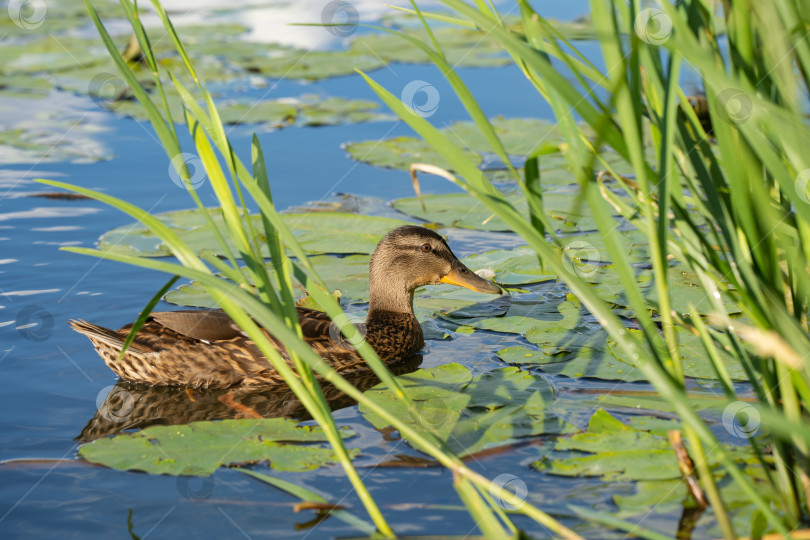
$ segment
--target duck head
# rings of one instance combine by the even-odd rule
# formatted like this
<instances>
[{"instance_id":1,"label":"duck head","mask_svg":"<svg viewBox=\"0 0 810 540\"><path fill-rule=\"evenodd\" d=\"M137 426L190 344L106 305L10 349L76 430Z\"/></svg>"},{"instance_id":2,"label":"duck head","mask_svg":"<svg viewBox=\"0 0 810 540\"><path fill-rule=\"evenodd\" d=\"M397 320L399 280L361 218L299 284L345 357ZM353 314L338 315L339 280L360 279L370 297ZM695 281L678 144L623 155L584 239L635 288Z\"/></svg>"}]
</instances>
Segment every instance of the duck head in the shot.
<instances>
[{"instance_id":1,"label":"duck head","mask_svg":"<svg viewBox=\"0 0 810 540\"><path fill-rule=\"evenodd\" d=\"M377 310L404 313L412 313L413 291L418 287L445 283L465 287L478 292L493 294L500 294L501 290L497 285L478 276L458 260L442 237L427 228L413 225L406 225L392 230L384 236L373 253L370 264L370 294L369 313Z\"/></svg>"}]
</instances>

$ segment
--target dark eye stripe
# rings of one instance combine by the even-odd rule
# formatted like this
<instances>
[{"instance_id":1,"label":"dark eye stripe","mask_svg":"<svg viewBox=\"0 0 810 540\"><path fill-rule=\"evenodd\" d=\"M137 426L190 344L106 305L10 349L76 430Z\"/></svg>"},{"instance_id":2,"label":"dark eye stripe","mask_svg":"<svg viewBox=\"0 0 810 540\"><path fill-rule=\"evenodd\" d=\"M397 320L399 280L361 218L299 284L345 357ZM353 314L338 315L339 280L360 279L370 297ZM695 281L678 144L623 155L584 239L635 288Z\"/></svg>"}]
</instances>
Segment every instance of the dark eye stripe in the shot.
<instances>
[{"instance_id":1,"label":"dark eye stripe","mask_svg":"<svg viewBox=\"0 0 810 540\"><path fill-rule=\"evenodd\" d=\"M445 249L441 249L442 245L437 247L431 244L431 253L436 256L449 262L453 262L454 258L449 247L443 242ZM407 252L419 251L421 253L427 253L421 250L425 243L417 245L397 244L390 245L388 249L392 250L392 251Z\"/></svg>"}]
</instances>

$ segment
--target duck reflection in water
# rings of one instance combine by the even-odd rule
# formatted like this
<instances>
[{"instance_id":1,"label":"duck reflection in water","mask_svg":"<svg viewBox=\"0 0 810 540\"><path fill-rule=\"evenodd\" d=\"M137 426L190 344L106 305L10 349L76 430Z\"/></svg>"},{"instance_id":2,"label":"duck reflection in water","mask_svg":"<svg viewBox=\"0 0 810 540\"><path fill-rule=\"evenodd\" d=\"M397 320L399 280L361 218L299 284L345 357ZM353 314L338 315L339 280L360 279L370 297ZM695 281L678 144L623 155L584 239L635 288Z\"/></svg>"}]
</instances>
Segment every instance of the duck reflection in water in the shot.
<instances>
[{"instance_id":1,"label":"duck reflection in water","mask_svg":"<svg viewBox=\"0 0 810 540\"><path fill-rule=\"evenodd\" d=\"M261 388L195 389L180 387L155 386L119 381L110 391L101 405L75 440L83 443L129 430L141 429L155 425L176 425L207 420L286 417L302 421L312 419L306 409L291 390L282 385ZM322 382L321 385L327 402L333 411L353 405L355 401L332 385ZM345 378L360 390L364 391L376 385L380 380L369 370ZM400 375L414 372L422 362L422 355L417 355L388 367L393 374Z\"/></svg>"}]
</instances>

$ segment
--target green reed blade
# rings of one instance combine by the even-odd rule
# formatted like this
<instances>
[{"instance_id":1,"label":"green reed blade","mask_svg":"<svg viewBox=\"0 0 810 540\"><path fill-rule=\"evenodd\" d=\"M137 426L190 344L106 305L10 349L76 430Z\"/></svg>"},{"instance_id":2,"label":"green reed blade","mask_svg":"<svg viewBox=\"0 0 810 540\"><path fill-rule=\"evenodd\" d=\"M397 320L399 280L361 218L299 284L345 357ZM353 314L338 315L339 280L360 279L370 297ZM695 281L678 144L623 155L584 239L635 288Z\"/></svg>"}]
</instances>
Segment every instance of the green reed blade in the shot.
<instances>
[{"instance_id":1,"label":"green reed blade","mask_svg":"<svg viewBox=\"0 0 810 540\"><path fill-rule=\"evenodd\" d=\"M136 320L133 324L124 342L117 360L121 360L139 331L150 315L153 309L179 278L179 275L174 275L150 300L141 312Z\"/></svg>"},{"instance_id":2,"label":"green reed blade","mask_svg":"<svg viewBox=\"0 0 810 540\"><path fill-rule=\"evenodd\" d=\"M470 483L468 479L455 475L453 485L460 498L470 512L476 519L476 525L482 532L487 539L498 540L506 538L515 538L514 534L509 534L504 528L492 510L489 504L486 503L474 485Z\"/></svg>"},{"instance_id":3,"label":"green reed blade","mask_svg":"<svg viewBox=\"0 0 810 540\"><path fill-rule=\"evenodd\" d=\"M128 86L141 104L162 145L170 157L180 154L180 148L174 133L173 126L170 127L130 69L100 19L90 0L85 0L85 4L92 20L110 55Z\"/></svg>"}]
</instances>

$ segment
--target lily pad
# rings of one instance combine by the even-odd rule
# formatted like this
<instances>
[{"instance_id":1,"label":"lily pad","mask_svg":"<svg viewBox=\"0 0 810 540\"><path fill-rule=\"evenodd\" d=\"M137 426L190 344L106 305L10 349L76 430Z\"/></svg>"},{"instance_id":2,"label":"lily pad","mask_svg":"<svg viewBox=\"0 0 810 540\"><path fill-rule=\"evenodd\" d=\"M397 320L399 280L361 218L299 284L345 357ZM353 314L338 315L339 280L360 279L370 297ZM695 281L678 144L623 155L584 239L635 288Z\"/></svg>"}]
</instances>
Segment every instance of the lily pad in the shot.
<instances>
[{"instance_id":1,"label":"lily pad","mask_svg":"<svg viewBox=\"0 0 810 540\"><path fill-rule=\"evenodd\" d=\"M478 254L467 255L464 259L464 263L475 270L483 269L489 271L494 275L493 279L499 283L514 285L543 282L556 279L556 275L542 272L536 251L529 247L520 247L509 250L493 250Z\"/></svg>"},{"instance_id":2,"label":"lily pad","mask_svg":"<svg viewBox=\"0 0 810 540\"><path fill-rule=\"evenodd\" d=\"M467 319L452 319L452 312L444 316L455 322L484 330L522 335L531 342L548 346L547 354L555 354L568 350L567 344L571 333L590 332L589 328L583 326L582 318L585 314L580 303L573 298L570 300L562 299L528 303L513 301L506 313L492 317L483 317Z\"/></svg>"},{"instance_id":3,"label":"lily pad","mask_svg":"<svg viewBox=\"0 0 810 540\"><path fill-rule=\"evenodd\" d=\"M348 304L368 301L368 267L370 258L366 255L351 255L343 257L338 257L327 255L320 255L308 258L330 290L338 290L343 303ZM181 286L167 294L164 298L167 302L178 305L194 307L217 308L219 307L196 281ZM299 287L297 297L302 299L305 295L305 291ZM268 264L268 268L272 268L272 264Z\"/></svg>"},{"instance_id":4,"label":"lily pad","mask_svg":"<svg viewBox=\"0 0 810 540\"><path fill-rule=\"evenodd\" d=\"M333 449L314 445L290 444L323 442L327 439L320 428L298 426L294 421L283 418L207 421L171 426L153 426L138 432L95 441L80 448L79 455L88 461L121 470L135 470L155 474L198 476L208 476L221 466L246 463L267 462L275 469L285 471L305 471L332 464L336 459ZM353 436L355 432L344 427L340 434L345 438Z\"/></svg>"},{"instance_id":5,"label":"lily pad","mask_svg":"<svg viewBox=\"0 0 810 540\"><path fill-rule=\"evenodd\" d=\"M655 515L672 517L695 505L694 500L689 496L673 450L669 443L665 429L681 429L677 422L648 417L632 418L629 425L618 420L600 408L592 415L587 432L558 438L553 451L531 465L535 468L553 475L597 477L605 481L620 482L635 481L635 494L623 495L624 489L613 490L612 499L620 509L616 517L623 519L640 515L649 520ZM750 516L755 513L754 505L739 484L733 481L720 463L716 452L707 452L707 460L724 501L733 511L730 515L741 529L750 526ZM744 447L724 445L728 455L742 469L761 495L767 500L774 501L781 495L773 490L772 483L767 479L765 470L758 461L751 447ZM654 426L650 431L638 429L637 425Z\"/></svg>"},{"instance_id":6,"label":"lily pad","mask_svg":"<svg viewBox=\"0 0 810 540\"><path fill-rule=\"evenodd\" d=\"M449 164L421 138L404 136L389 139L346 143L344 147L353 159L381 167L408 170L412 162L428 163L449 169ZM560 144L564 142L562 136L554 124L546 120L531 118L508 118L499 117L491 120L494 129L501 139L508 154L524 159L526 155L540 145ZM483 159L483 155L494 151L473 122L457 122L440 130L466 152L469 159L479 164ZM566 162L558 155L541 158L542 169L557 169ZM570 183L573 179L573 174L563 178L556 175L542 181L547 185L552 178L554 183Z\"/></svg>"},{"instance_id":7,"label":"lily pad","mask_svg":"<svg viewBox=\"0 0 810 540\"><path fill-rule=\"evenodd\" d=\"M536 364L547 373L577 378L586 377L630 382L647 380L639 367L641 360L633 360L626 357L613 339L603 329L593 329L591 324L584 323L585 312L580 303L571 297L554 308L551 302L533 307L514 303L505 316L464 321L467 325L486 330L522 334L527 340L540 346L539 351L525 347L510 347L497 352L498 357L509 363ZM718 378L698 337L683 327L675 327L684 373L687 377L710 380ZM730 355L723 352L720 357L732 379L739 381L748 380L741 364ZM640 334L640 330L626 329L631 333Z\"/></svg>"},{"instance_id":8,"label":"lily pad","mask_svg":"<svg viewBox=\"0 0 810 540\"><path fill-rule=\"evenodd\" d=\"M389 218L368 216L349 213L318 212L303 214L283 214L284 221L291 230L304 249L314 253L372 253L380 240L387 232L406 223L400 220Z\"/></svg>"},{"instance_id":9,"label":"lily pad","mask_svg":"<svg viewBox=\"0 0 810 540\"><path fill-rule=\"evenodd\" d=\"M468 369L458 364L449 364L415 372L398 378L414 401L410 407L382 384L366 391L368 397L416 429L431 431L459 455L469 455L484 449L512 442L521 437L550 433L570 433L576 429L550 412L549 407L555 398L553 388L544 379L513 368L500 369L474 377ZM360 410L367 420L380 430L387 427L387 422L361 405Z\"/></svg>"},{"instance_id":10,"label":"lily pad","mask_svg":"<svg viewBox=\"0 0 810 540\"><path fill-rule=\"evenodd\" d=\"M217 109L224 124L269 124L273 127L278 128L297 123L301 125L332 125L386 120L392 118L379 112L379 104L364 100L354 100L337 97L326 97L307 95L300 98L284 98L276 100L252 101L231 101L217 104ZM130 99L108 100L104 106L120 114L140 119L146 119L146 113L137 101ZM169 89L166 92L168 104L175 122L184 123L183 102L179 95Z\"/></svg>"},{"instance_id":11,"label":"lily pad","mask_svg":"<svg viewBox=\"0 0 810 540\"><path fill-rule=\"evenodd\" d=\"M562 362L538 366L546 373L557 375L562 375L572 378L589 378L614 381L633 382L647 380L642 371L637 368L616 359L604 351L604 345L577 348L567 352L559 354L556 358L561 358ZM602 340L606 337L602 334Z\"/></svg>"},{"instance_id":12,"label":"lily pad","mask_svg":"<svg viewBox=\"0 0 810 540\"><path fill-rule=\"evenodd\" d=\"M554 123L548 120L535 118L507 118L499 116L490 120L493 128L508 155L524 158L542 146L557 145L565 142L562 134ZM490 153L495 151L474 122L458 122L447 127L443 131L455 142L480 152ZM564 161L559 155L540 157L541 164L545 169L555 168ZM549 167L549 161L553 156L558 158L553 167Z\"/></svg>"},{"instance_id":13,"label":"lily pad","mask_svg":"<svg viewBox=\"0 0 810 540\"><path fill-rule=\"evenodd\" d=\"M6 38L30 38L32 34L43 35L56 35L88 25L87 11L83 2L65 0L46 4L27 2L16 2L16 9L12 9L10 2L5 2L3 9L4 13L0 20L0 36ZM103 20L109 17L121 17L120 3L109 0L94 0L93 4Z\"/></svg>"},{"instance_id":14,"label":"lily pad","mask_svg":"<svg viewBox=\"0 0 810 540\"><path fill-rule=\"evenodd\" d=\"M601 406L612 408L631 409L635 411L645 410L652 411L658 411L670 413L675 412L675 407L661 397L632 396L604 394L597 397L596 400ZM689 401L691 407L698 411L706 411L718 408L720 403L719 398L701 397L690 396Z\"/></svg>"},{"instance_id":15,"label":"lily pad","mask_svg":"<svg viewBox=\"0 0 810 540\"><path fill-rule=\"evenodd\" d=\"M505 362L512 364L543 364L557 361L552 357L539 350L533 350L523 346L510 346L497 351L498 358Z\"/></svg>"},{"instance_id":16,"label":"lily pad","mask_svg":"<svg viewBox=\"0 0 810 540\"><path fill-rule=\"evenodd\" d=\"M303 95L299 107L300 124L314 126L378 121L394 119L390 115L379 112L379 104L375 102L366 100L358 100L335 97L324 98L316 95Z\"/></svg>"},{"instance_id":17,"label":"lily pad","mask_svg":"<svg viewBox=\"0 0 810 540\"><path fill-rule=\"evenodd\" d=\"M452 318L453 322L469 318L491 317L504 315L511 305L512 299L507 293L497 296L490 295L451 285L427 286L416 290L415 307L417 316L423 314L432 316L438 314L448 318Z\"/></svg>"},{"instance_id":18,"label":"lily pad","mask_svg":"<svg viewBox=\"0 0 810 540\"><path fill-rule=\"evenodd\" d=\"M295 49L272 57L254 57L235 60L241 67L252 73L258 73L269 78L299 79L316 80L338 76L355 74L357 69L367 72L381 67L385 64L381 59L371 54L355 54L344 51L309 51Z\"/></svg>"},{"instance_id":19,"label":"lily pad","mask_svg":"<svg viewBox=\"0 0 810 540\"><path fill-rule=\"evenodd\" d=\"M555 280L558 276L542 271L536 251L529 247L524 246L506 250L494 250L468 256L464 258L465 264L476 269L484 269L492 273L496 282L516 286ZM593 233L566 236L561 238L566 254L582 278L594 284L603 278L615 280L618 287L618 279L609 274L614 271L609 268L599 268L609 265L604 239L600 233ZM623 231L628 258L631 263L643 263L650 259L644 235L637 230Z\"/></svg>"},{"instance_id":20,"label":"lily pad","mask_svg":"<svg viewBox=\"0 0 810 540\"><path fill-rule=\"evenodd\" d=\"M103 107L120 115L137 119L144 120L148 119L146 112L139 101L131 97L122 96L106 100L100 102ZM178 123L185 123L184 105L181 96L171 89L167 88L165 92L166 96L166 100L173 122ZM161 113L165 116L165 111L159 97L153 95L152 100L157 106Z\"/></svg>"},{"instance_id":21,"label":"lily pad","mask_svg":"<svg viewBox=\"0 0 810 540\"><path fill-rule=\"evenodd\" d=\"M489 208L467 193L453 193L437 195L424 195L420 198L416 197L401 198L393 201L394 208L407 215L427 221L449 226L489 231L511 231L511 227L493 213ZM560 232L590 231L596 228L594 220L580 203L580 197L573 193L545 193L543 198L545 207L554 210L547 212L553 227ZM505 197L518 211L528 217L528 207L523 193L511 193Z\"/></svg>"},{"instance_id":22,"label":"lily pad","mask_svg":"<svg viewBox=\"0 0 810 540\"><path fill-rule=\"evenodd\" d=\"M681 359L683 370L685 376L700 379L715 380L719 378L715 371L699 337L684 327L675 327L674 330L678 344L678 349ZM744 381L748 379L742 364L730 354L719 347L721 361L733 381ZM638 364L626 357L612 338L608 338L607 343L611 355L632 366ZM627 331L640 337L642 331L629 328Z\"/></svg>"},{"instance_id":23,"label":"lily pad","mask_svg":"<svg viewBox=\"0 0 810 540\"><path fill-rule=\"evenodd\" d=\"M549 457L532 464L536 468L550 474L565 476L597 476L607 481L650 480L663 480L680 478L681 474L675 454L666 438L633 428L618 421L602 409L598 409L590 420L588 431L557 440L555 451L578 451L589 455L554 459Z\"/></svg>"},{"instance_id":24,"label":"lily pad","mask_svg":"<svg viewBox=\"0 0 810 540\"><path fill-rule=\"evenodd\" d=\"M43 78L26 75L18 75L6 76L0 75L0 96L5 98L10 97L39 98L47 96L50 92L53 85L47 80Z\"/></svg>"},{"instance_id":25,"label":"lily pad","mask_svg":"<svg viewBox=\"0 0 810 540\"><path fill-rule=\"evenodd\" d=\"M423 195L421 199L414 197L398 199L393 202L393 207L405 214L427 221L449 226L492 231L511 231L510 227L498 217L494 217L491 211L473 197L465 193L453 193L455 194L431 195ZM527 214L527 207L524 201L517 197L512 197L512 202L520 207L521 212Z\"/></svg>"},{"instance_id":26,"label":"lily pad","mask_svg":"<svg viewBox=\"0 0 810 540\"><path fill-rule=\"evenodd\" d=\"M313 253L349 253L370 254L385 233L406 223L396 219L335 212L314 212L301 214L284 214L283 219L306 251ZM125 254L149 257L168 256L170 252L167 246L142 225L136 223L116 228L102 235L99 241L99 249ZM205 219L199 210L184 210L160 214L156 216L181 236L190 247L199 252L207 250L221 251L216 239L206 225ZM214 223L220 227L224 226L222 215L218 209L208 209ZM251 219L258 230L263 230L260 217L252 214Z\"/></svg>"},{"instance_id":27,"label":"lily pad","mask_svg":"<svg viewBox=\"0 0 810 540\"><path fill-rule=\"evenodd\" d=\"M253 102L230 102L217 107L224 124L254 124L259 123L288 124L293 122L297 116L299 110L292 104L276 100Z\"/></svg>"},{"instance_id":28,"label":"lily pad","mask_svg":"<svg viewBox=\"0 0 810 540\"><path fill-rule=\"evenodd\" d=\"M594 40L598 38L589 15L582 15L571 21L548 18L546 20L555 32L569 40ZM406 30L419 29L423 27L420 19L414 14L395 11L382 14L381 22L387 27L392 27ZM521 34L525 33L522 20L519 16L502 14L501 19L504 25L509 29Z\"/></svg>"},{"instance_id":29,"label":"lily pad","mask_svg":"<svg viewBox=\"0 0 810 540\"><path fill-rule=\"evenodd\" d=\"M671 308L682 315L688 316L690 312L690 305L695 306L699 312L704 314L712 310L712 305L706 295L706 291L700 284L696 277L684 266L679 263L670 267L667 272L668 287L671 292L670 296ZM630 307L624 287L614 269L609 267L598 268L588 280L594 284L596 294L604 300L623 307ZM641 288L647 304L651 309L657 311L658 301L658 294L655 285L653 270L649 268L639 267L636 271L636 281ZM728 313L732 315L740 313L739 307L732 296L732 287L721 283L718 287L720 299Z\"/></svg>"},{"instance_id":30,"label":"lily pad","mask_svg":"<svg viewBox=\"0 0 810 540\"><path fill-rule=\"evenodd\" d=\"M100 39L84 39L66 36L59 37L47 36L17 44L3 44L4 61L0 67L0 73L15 74L52 73L59 71L91 66L95 64L107 62L108 56L106 49Z\"/></svg>"},{"instance_id":31,"label":"lily pad","mask_svg":"<svg viewBox=\"0 0 810 540\"><path fill-rule=\"evenodd\" d=\"M561 301L557 306L552 302L528 304L514 303L505 316L465 321L468 325L484 330L520 334L530 342L539 345L539 349L533 349L523 346L513 346L497 351L497 356L505 362L524 365L536 365L546 373L574 378L588 377L606 380L631 381L645 380L643 373L634 366L618 360L606 352L607 333L601 329L595 329L592 323L587 325L584 319L586 313L581 304L569 295L569 299Z\"/></svg>"},{"instance_id":32,"label":"lily pad","mask_svg":"<svg viewBox=\"0 0 810 540\"><path fill-rule=\"evenodd\" d=\"M512 62L497 40L478 30L459 27L441 27L433 30L434 36L439 43L449 63L456 67L488 67L506 65ZM424 52L398 36L386 33L372 33L358 36L351 42L349 51L355 54L372 54L387 62L426 63L430 61ZM425 42L429 42L429 37L423 29L410 29L409 35Z\"/></svg>"},{"instance_id":33,"label":"lily pad","mask_svg":"<svg viewBox=\"0 0 810 540\"><path fill-rule=\"evenodd\" d=\"M429 163L444 168L450 168L449 163L445 161L443 157L424 141L414 137L401 136L390 139L344 143L344 148L352 159L380 167L408 170L411 163ZM481 162L481 156L470 150L464 150L467 158L477 164Z\"/></svg>"}]
</instances>

